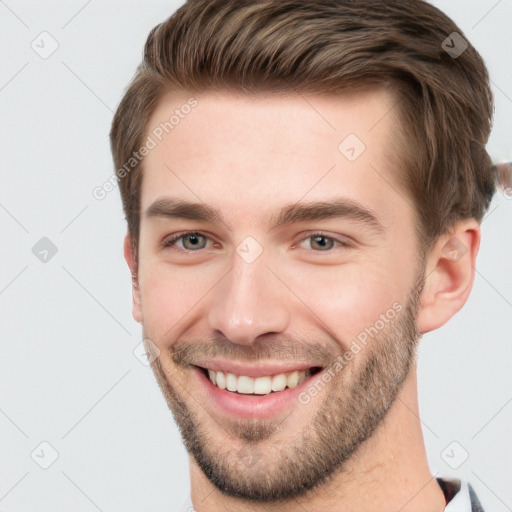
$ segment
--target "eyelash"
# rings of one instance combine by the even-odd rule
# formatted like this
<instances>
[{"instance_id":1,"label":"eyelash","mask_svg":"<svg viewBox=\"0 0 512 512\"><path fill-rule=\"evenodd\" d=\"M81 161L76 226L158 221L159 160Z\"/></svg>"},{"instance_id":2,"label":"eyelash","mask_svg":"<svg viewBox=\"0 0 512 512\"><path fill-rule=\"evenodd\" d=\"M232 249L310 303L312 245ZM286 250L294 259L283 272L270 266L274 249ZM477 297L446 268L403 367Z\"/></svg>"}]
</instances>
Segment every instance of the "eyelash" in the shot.
<instances>
[{"instance_id":1,"label":"eyelash","mask_svg":"<svg viewBox=\"0 0 512 512\"><path fill-rule=\"evenodd\" d=\"M176 243L178 240L187 236L194 235L204 236L208 238L207 236L197 231L186 231L171 236L171 237L164 240L162 244L162 248L168 248L176 245ZM200 251L194 251L183 249L178 249L183 252L192 253Z\"/></svg>"},{"instance_id":2,"label":"eyelash","mask_svg":"<svg viewBox=\"0 0 512 512\"><path fill-rule=\"evenodd\" d=\"M167 249L176 246L176 242L180 239L192 235L196 235L203 236L209 239L207 235L197 231L185 231L171 236L170 238L165 239L162 243L162 248ZM326 234L320 231L321 232L315 232L302 239L296 244L292 245L294 249L300 242L316 237L323 237L334 242L340 249L344 249L350 247L350 244L342 241ZM191 250L178 248L179 251L189 254L198 253L205 249ZM334 247L326 251L322 251L311 249L313 252L320 253L331 253L334 251Z\"/></svg>"}]
</instances>

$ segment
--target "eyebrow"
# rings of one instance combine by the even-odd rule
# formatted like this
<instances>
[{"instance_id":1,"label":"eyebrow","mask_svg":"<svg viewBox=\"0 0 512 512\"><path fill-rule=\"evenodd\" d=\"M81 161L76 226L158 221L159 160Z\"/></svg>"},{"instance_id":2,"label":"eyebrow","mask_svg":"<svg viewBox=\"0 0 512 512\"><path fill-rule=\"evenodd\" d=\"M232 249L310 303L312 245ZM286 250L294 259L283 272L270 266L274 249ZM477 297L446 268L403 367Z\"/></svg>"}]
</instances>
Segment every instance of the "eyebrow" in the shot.
<instances>
[{"instance_id":1,"label":"eyebrow","mask_svg":"<svg viewBox=\"0 0 512 512\"><path fill-rule=\"evenodd\" d=\"M311 202L298 202L285 205L275 215L271 215L269 221L269 228L273 229L288 224L337 218L344 218L358 222L365 225L379 235L384 235L386 229L375 212L351 200L343 198L336 198L325 201ZM154 217L177 218L214 223L224 224L231 232L232 230L219 211L203 203L192 202L180 199L165 198L154 201L145 211L145 217L149 219Z\"/></svg>"}]
</instances>

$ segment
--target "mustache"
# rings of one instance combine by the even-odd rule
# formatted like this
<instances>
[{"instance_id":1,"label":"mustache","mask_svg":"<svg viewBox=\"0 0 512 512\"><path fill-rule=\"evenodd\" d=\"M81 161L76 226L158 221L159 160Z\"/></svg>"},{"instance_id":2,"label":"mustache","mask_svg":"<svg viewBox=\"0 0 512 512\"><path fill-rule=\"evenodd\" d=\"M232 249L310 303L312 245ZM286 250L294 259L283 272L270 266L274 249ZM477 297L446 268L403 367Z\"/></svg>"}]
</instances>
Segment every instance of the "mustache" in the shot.
<instances>
[{"instance_id":1,"label":"mustache","mask_svg":"<svg viewBox=\"0 0 512 512\"><path fill-rule=\"evenodd\" d=\"M326 367L339 354L328 345L280 336L279 338L257 340L249 346L235 344L223 337L191 342L177 342L169 348L170 355L175 364L185 367L200 366L205 360L216 359L227 359L239 362L252 362L260 360L308 362L315 366Z\"/></svg>"}]
</instances>

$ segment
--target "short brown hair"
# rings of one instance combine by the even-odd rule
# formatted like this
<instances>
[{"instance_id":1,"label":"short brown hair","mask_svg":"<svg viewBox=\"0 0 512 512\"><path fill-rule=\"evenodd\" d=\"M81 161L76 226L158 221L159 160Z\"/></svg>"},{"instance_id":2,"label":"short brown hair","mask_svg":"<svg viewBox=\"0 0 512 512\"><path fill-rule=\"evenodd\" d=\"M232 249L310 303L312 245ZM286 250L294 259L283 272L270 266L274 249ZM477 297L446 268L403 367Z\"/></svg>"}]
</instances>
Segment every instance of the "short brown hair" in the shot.
<instances>
[{"instance_id":1,"label":"short brown hair","mask_svg":"<svg viewBox=\"0 0 512 512\"><path fill-rule=\"evenodd\" d=\"M387 88L399 96L401 146L399 179L414 200L419 221L417 227L420 246L427 248L459 219L469 218L482 219L496 191L492 163L485 149L492 125L493 101L487 70L481 57L453 21L436 8L423 0L229 0L190 0L168 19L154 28L148 36L143 58L114 116L110 136L115 168L120 170L143 143L149 120L163 94L175 90L198 92L213 90L232 90L249 94L264 92L344 93L375 86ZM138 247L142 161L119 180L123 206L134 248ZM459 56L448 50L457 44L462 52Z\"/></svg>"}]
</instances>

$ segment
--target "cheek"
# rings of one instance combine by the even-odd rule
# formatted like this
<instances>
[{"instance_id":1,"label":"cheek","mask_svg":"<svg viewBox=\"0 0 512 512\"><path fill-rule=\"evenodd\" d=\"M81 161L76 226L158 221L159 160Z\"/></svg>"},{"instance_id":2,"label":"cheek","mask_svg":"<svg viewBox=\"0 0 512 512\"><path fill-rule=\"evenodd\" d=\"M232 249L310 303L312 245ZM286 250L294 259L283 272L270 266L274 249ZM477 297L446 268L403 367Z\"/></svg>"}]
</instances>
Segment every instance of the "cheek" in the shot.
<instances>
[{"instance_id":1,"label":"cheek","mask_svg":"<svg viewBox=\"0 0 512 512\"><path fill-rule=\"evenodd\" d=\"M202 301L218 279L213 279L207 271L198 271L197 267L184 267L178 268L154 262L141 269L140 276L141 302L144 325L148 332L159 342L169 342L176 338L182 328L183 323L194 316Z\"/></svg>"},{"instance_id":2,"label":"cheek","mask_svg":"<svg viewBox=\"0 0 512 512\"><path fill-rule=\"evenodd\" d=\"M361 332L375 324L379 320L380 315L393 310L393 304L397 302L401 303L401 299L404 295L398 277L391 274L388 266L386 272L383 266L373 268L369 266L347 265L338 267L331 267L323 269L316 268L309 271L302 271L300 275L289 279L290 287L307 307L303 309L309 320L317 324L321 321L334 333L339 341L349 345Z\"/></svg>"}]
</instances>

